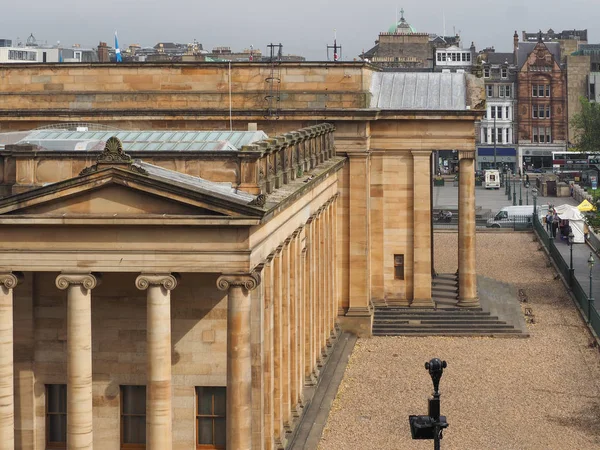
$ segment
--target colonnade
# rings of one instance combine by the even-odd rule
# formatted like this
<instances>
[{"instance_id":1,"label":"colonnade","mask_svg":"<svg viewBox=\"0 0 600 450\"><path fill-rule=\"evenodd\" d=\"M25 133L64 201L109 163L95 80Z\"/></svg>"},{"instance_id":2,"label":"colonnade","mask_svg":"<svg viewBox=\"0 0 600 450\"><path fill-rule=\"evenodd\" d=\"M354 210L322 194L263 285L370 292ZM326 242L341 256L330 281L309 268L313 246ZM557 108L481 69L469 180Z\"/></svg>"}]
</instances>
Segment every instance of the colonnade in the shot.
<instances>
[{"instance_id":1,"label":"colonnade","mask_svg":"<svg viewBox=\"0 0 600 450\"><path fill-rule=\"evenodd\" d=\"M91 305L92 291L100 282L99 275L90 273L61 273L56 279L56 287L67 292L67 449L91 450L93 446L92 348L92 310ZM136 286L142 290L147 290L147 379L146 424L148 449L172 449L171 360L171 332L170 291L177 286L177 277L172 274L142 274L136 278ZM14 429L13 346L14 341L13 322L13 289L17 286L19 278L15 273L0 274L0 450L14 450Z\"/></svg>"},{"instance_id":2,"label":"colonnade","mask_svg":"<svg viewBox=\"0 0 600 450\"><path fill-rule=\"evenodd\" d=\"M252 407L250 369L251 365L250 344L250 290L260 284L264 301L262 321L264 329L263 391L264 427L265 448L283 448L286 443L286 432L291 430L304 402L303 391L304 386L315 382L331 341L335 336L335 326L338 309L337 270L336 272L337 195L330 199L268 256L260 267L262 275L260 280L257 274L226 274L218 279L220 289L228 289L229 308L243 296L243 314L233 323L228 323L228 339L234 339L238 346L237 361L228 361L227 448L250 450L252 446L252 425L250 421ZM245 286L234 280L256 280ZM241 285L240 291L231 291ZM242 370L249 376L241 376Z\"/></svg>"}]
</instances>

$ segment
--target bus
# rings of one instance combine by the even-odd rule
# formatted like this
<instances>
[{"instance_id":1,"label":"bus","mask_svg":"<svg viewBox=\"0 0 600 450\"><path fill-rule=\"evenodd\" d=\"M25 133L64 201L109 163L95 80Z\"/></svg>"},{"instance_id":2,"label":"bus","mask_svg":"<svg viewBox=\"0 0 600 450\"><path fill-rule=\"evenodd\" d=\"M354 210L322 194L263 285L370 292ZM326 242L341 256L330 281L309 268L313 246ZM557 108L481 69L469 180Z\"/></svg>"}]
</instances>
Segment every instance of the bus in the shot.
<instances>
[{"instance_id":1,"label":"bus","mask_svg":"<svg viewBox=\"0 0 600 450\"><path fill-rule=\"evenodd\" d=\"M574 170L578 170L578 171L590 169L595 169L594 165L600 164L600 153L584 152L572 152L564 151L556 152L552 152L553 171Z\"/></svg>"},{"instance_id":2,"label":"bus","mask_svg":"<svg viewBox=\"0 0 600 450\"><path fill-rule=\"evenodd\" d=\"M558 151L556 152L552 152L553 168L553 172L558 175L562 181L566 181L573 180L577 182L583 180L585 172L592 170L597 171L600 164L600 153L592 152L580 152Z\"/></svg>"}]
</instances>

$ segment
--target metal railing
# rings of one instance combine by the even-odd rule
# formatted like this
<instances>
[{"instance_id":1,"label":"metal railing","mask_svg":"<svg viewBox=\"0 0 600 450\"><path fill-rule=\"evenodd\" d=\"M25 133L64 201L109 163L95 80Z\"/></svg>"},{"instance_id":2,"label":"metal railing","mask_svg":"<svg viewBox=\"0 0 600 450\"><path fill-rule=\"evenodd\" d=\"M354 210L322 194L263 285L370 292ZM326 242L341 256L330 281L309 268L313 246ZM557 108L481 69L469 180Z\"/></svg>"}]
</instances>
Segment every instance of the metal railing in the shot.
<instances>
[{"instance_id":1,"label":"metal railing","mask_svg":"<svg viewBox=\"0 0 600 450\"><path fill-rule=\"evenodd\" d=\"M593 302L589 302L589 297L575 276L571 277L568 263L564 259L556 247L553 239L550 239L543 225L540 221L538 216L534 213L533 218L533 226L542 243L549 253L570 289L578 304L583 315L597 336L600 336L600 316Z\"/></svg>"}]
</instances>

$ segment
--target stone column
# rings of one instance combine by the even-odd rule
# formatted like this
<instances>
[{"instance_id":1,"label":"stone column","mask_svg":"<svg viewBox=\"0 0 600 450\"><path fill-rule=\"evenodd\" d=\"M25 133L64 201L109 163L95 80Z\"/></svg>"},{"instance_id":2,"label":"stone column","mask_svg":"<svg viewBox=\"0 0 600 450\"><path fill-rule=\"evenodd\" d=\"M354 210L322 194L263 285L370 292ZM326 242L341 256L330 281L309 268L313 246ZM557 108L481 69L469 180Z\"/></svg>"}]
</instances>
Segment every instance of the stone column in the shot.
<instances>
[{"instance_id":1,"label":"stone column","mask_svg":"<svg viewBox=\"0 0 600 450\"><path fill-rule=\"evenodd\" d=\"M299 297L300 287L300 279L299 275L300 271L299 258L299 238L300 230L297 229L292 235L292 239L290 245L290 401L293 415L298 418L299 412L298 411L301 388L298 383L299 357L298 349L299 335L298 329L299 323L299 307L300 301Z\"/></svg>"},{"instance_id":2,"label":"stone column","mask_svg":"<svg viewBox=\"0 0 600 450\"><path fill-rule=\"evenodd\" d=\"M284 425L288 431L291 429L292 419L290 388L291 375L290 374L290 349L290 260L290 245L291 239L289 238L284 241L282 256L282 307L281 312L282 334L281 338L282 342L282 362L281 367L282 371L281 375L282 381L282 396L283 418Z\"/></svg>"},{"instance_id":3,"label":"stone column","mask_svg":"<svg viewBox=\"0 0 600 450\"><path fill-rule=\"evenodd\" d=\"M224 274L217 279L217 287L221 290L227 291L228 298L227 321L227 366L226 449L252 450L252 434L251 421L252 413L251 368L251 300L249 292L260 284L260 276L256 273L248 274Z\"/></svg>"},{"instance_id":4,"label":"stone column","mask_svg":"<svg viewBox=\"0 0 600 450\"><path fill-rule=\"evenodd\" d=\"M147 290L147 353L146 424L146 433L147 449L152 450L172 449L171 380L171 327L170 292L177 286L177 278L171 274L141 274L135 281L136 287L141 290Z\"/></svg>"},{"instance_id":5,"label":"stone column","mask_svg":"<svg viewBox=\"0 0 600 450\"><path fill-rule=\"evenodd\" d=\"M286 444L285 435L285 431L283 425L282 388L283 383L282 378L282 318L281 314L282 306L282 264L281 255L283 246L279 246L274 253L273 264L272 268L273 272L273 356L274 370L273 379L274 383L273 392L274 419L274 431L276 448L284 448Z\"/></svg>"},{"instance_id":6,"label":"stone column","mask_svg":"<svg viewBox=\"0 0 600 450\"><path fill-rule=\"evenodd\" d=\"M413 198L413 236L414 242L413 249L413 297L410 306L415 307L433 307L431 288L432 280L431 273L431 210L430 195L431 173L430 160L431 150L413 150Z\"/></svg>"},{"instance_id":7,"label":"stone column","mask_svg":"<svg viewBox=\"0 0 600 450\"><path fill-rule=\"evenodd\" d=\"M322 226L323 220L322 213L322 209L319 209L315 221L315 237L313 246L315 255L315 312L316 316L315 321L316 335L317 365L322 366L323 361L324 339L323 324L323 272L322 249Z\"/></svg>"},{"instance_id":8,"label":"stone column","mask_svg":"<svg viewBox=\"0 0 600 450\"><path fill-rule=\"evenodd\" d=\"M303 251L304 255L305 311L304 329L305 331L305 342L304 346L305 352L304 361L305 379L305 383L312 385L314 380L313 377L313 369L315 361L314 338L314 318L313 289L314 279L312 271L313 265L313 258L312 243L314 238L313 231L314 217L311 216L307 221L306 226L306 245Z\"/></svg>"},{"instance_id":9,"label":"stone column","mask_svg":"<svg viewBox=\"0 0 600 450\"><path fill-rule=\"evenodd\" d=\"M475 151L459 151L459 240L458 245L460 250L459 255L458 267L459 271L459 297L458 306L469 307L479 307L479 302L477 295L476 278L475 235L476 231L475 212L475 173L474 169L475 155Z\"/></svg>"},{"instance_id":10,"label":"stone column","mask_svg":"<svg viewBox=\"0 0 600 450\"><path fill-rule=\"evenodd\" d=\"M14 372L13 349L14 342L13 307L13 290L17 285L19 281L17 274L11 273L0 273L0 450L14 450L15 439L14 438Z\"/></svg>"},{"instance_id":11,"label":"stone column","mask_svg":"<svg viewBox=\"0 0 600 450\"><path fill-rule=\"evenodd\" d=\"M273 377L274 373L274 348L273 333L274 317L273 313L274 307L273 270L273 253L267 257L264 265L263 278L264 300L264 370L264 391L263 396L264 400L265 420L265 449L273 450L274 445L274 381Z\"/></svg>"},{"instance_id":12,"label":"stone column","mask_svg":"<svg viewBox=\"0 0 600 450\"><path fill-rule=\"evenodd\" d=\"M349 223L350 227L349 242L349 278L350 282L349 307L346 316L365 317L364 324L370 327L371 313L369 304L371 291L370 284L371 277L370 260L370 155L367 151L363 153L348 153L349 159Z\"/></svg>"},{"instance_id":13,"label":"stone column","mask_svg":"<svg viewBox=\"0 0 600 450\"><path fill-rule=\"evenodd\" d=\"M92 341L91 318L91 291L98 283L97 277L89 273L79 273L69 274L65 273L59 275L56 279L56 286L62 290L67 290L67 446L69 450L82 449L91 450L93 446L92 373Z\"/></svg>"},{"instance_id":14,"label":"stone column","mask_svg":"<svg viewBox=\"0 0 600 450\"><path fill-rule=\"evenodd\" d=\"M328 256L329 264L328 262L329 274L328 286L329 292L329 315L330 321L329 325L330 335L335 338L336 333L335 326L337 311L337 305L335 293L335 271L336 273L335 256L336 236L334 231L335 225L335 198L331 198L330 205L328 210L329 214L329 224L328 233L329 237L328 242Z\"/></svg>"}]
</instances>

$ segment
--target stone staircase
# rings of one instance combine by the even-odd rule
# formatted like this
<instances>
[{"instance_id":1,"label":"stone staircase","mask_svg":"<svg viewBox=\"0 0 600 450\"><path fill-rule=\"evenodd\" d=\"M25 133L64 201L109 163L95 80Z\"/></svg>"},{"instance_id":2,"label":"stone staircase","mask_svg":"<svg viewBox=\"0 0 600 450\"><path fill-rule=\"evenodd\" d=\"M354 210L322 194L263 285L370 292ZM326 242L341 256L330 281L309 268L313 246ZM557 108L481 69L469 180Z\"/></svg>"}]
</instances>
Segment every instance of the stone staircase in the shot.
<instances>
[{"instance_id":1,"label":"stone staircase","mask_svg":"<svg viewBox=\"0 0 600 450\"><path fill-rule=\"evenodd\" d=\"M373 329L373 336L484 336L507 337L526 337L527 334L493 314L480 308L465 308L457 307L458 289L458 282L456 274L440 274L434 278L432 285L432 297L436 306L432 308L416 308L375 306Z\"/></svg>"}]
</instances>

